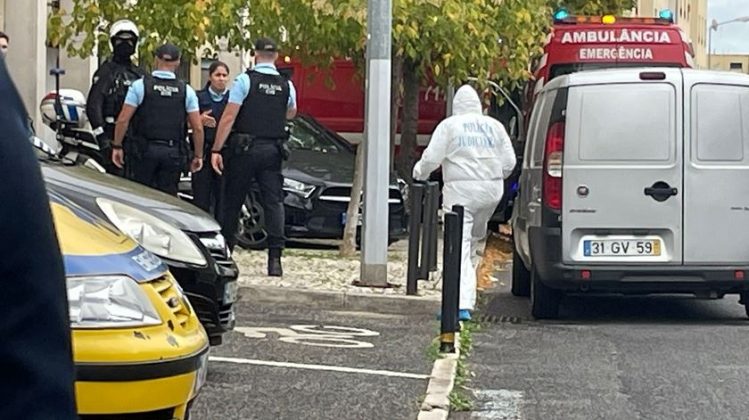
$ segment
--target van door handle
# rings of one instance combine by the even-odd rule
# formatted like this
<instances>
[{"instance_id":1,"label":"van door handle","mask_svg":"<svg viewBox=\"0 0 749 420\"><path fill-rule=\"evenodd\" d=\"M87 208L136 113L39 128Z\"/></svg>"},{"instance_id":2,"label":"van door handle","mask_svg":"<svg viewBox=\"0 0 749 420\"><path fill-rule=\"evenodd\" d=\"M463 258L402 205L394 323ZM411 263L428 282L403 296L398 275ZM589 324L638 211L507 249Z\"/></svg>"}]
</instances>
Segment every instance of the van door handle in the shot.
<instances>
[{"instance_id":1,"label":"van door handle","mask_svg":"<svg viewBox=\"0 0 749 420\"><path fill-rule=\"evenodd\" d=\"M669 198L678 194L678 189L672 187L667 183L662 181L658 181L650 187L646 187L644 190L644 194L651 197L657 201L660 202L666 201Z\"/></svg>"}]
</instances>

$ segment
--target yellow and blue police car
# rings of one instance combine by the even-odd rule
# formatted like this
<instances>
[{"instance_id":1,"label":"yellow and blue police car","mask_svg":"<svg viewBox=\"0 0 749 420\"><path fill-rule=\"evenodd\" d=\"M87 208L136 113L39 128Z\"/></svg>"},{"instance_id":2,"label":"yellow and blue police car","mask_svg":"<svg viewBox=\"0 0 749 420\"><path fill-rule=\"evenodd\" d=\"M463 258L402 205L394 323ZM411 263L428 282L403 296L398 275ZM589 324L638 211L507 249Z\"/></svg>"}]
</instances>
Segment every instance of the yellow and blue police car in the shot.
<instances>
[{"instance_id":1,"label":"yellow and blue police car","mask_svg":"<svg viewBox=\"0 0 749 420\"><path fill-rule=\"evenodd\" d=\"M78 411L82 419L104 415L130 415L134 418L165 419L187 419L190 405L205 381L209 348L207 336L185 295L160 259L138 245L106 222L59 196L51 193L50 203L65 266L74 358L76 369L76 399Z\"/></svg>"}]
</instances>

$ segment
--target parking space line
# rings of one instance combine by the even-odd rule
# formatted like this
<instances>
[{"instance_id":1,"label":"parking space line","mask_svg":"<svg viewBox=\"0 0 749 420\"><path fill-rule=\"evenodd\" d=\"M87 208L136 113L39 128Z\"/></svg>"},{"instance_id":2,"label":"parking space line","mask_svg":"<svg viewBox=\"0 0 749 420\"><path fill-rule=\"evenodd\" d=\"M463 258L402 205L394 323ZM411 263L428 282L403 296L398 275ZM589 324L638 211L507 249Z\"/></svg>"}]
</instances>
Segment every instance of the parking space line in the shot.
<instances>
[{"instance_id":1,"label":"parking space line","mask_svg":"<svg viewBox=\"0 0 749 420\"><path fill-rule=\"evenodd\" d=\"M363 374L424 380L429 378L429 375L409 373L398 372L383 370L364 369L344 367L339 366L306 364L283 362L268 361L252 359L236 358L229 357L211 356L209 360L215 362L220 362L240 364L278 367L304 369L349 373Z\"/></svg>"}]
</instances>

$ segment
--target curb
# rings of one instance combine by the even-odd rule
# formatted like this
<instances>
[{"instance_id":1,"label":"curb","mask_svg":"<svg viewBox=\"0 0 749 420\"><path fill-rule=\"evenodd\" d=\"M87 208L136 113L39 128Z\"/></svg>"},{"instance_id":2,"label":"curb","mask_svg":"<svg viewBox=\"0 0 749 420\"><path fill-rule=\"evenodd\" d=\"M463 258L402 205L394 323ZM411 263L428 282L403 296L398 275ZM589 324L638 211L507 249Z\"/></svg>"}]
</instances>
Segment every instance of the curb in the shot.
<instances>
[{"instance_id":1,"label":"curb","mask_svg":"<svg viewBox=\"0 0 749 420\"><path fill-rule=\"evenodd\" d=\"M458 360L460 356L460 333L456 332L456 340L455 353L444 355L435 361L427 389L427 393L418 415L417 420L447 420L450 408L449 396L453 389L456 376L457 366Z\"/></svg>"},{"instance_id":2,"label":"curb","mask_svg":"<svg viewBox=\"0 0 749 420\"><path fill-rule=\"evenodd\" d=\"M241 300L246 302L266 304L297 304L316 309L343 309L355 311L364 311L405 315L414 314L424 314L433 315L440 311L441 301L438 297L428 297L366 294L341 291L326 291L306 289L285 288L270 286L240 286L240 292Z\"/></svg>"}]
</instances>

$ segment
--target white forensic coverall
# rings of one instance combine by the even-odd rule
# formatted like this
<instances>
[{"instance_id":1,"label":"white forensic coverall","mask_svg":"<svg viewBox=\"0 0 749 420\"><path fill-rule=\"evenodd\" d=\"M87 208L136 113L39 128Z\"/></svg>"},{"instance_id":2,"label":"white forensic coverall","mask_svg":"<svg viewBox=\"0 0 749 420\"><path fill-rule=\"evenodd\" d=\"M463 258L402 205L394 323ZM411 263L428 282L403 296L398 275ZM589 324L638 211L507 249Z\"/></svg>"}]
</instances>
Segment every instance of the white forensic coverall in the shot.
<instances>
[{"instance_id":1,"label":"white forensic coverall","mask_svg":"<svg viewBox=\"0 0 749 420\"><path fill-rule=\"evenodd\" d=\"M477 274L472 258L477 252L477 244L487 235L487 224L503 195L504 178L509 177L516 163L515 153L509 137L503 125L494 118L483 115L481 102L477 93L471 86L465 85L458 89L453 100L453 116L448 117L437 126L425 151L413 170L413 179L426 180L433 171L442 166L443 182L443 208L449 212L454 204L464 206L464 212L459 309L473 311L475 306Z\"/></svg>"}]
</instances>

